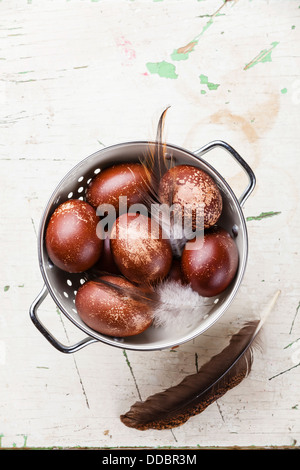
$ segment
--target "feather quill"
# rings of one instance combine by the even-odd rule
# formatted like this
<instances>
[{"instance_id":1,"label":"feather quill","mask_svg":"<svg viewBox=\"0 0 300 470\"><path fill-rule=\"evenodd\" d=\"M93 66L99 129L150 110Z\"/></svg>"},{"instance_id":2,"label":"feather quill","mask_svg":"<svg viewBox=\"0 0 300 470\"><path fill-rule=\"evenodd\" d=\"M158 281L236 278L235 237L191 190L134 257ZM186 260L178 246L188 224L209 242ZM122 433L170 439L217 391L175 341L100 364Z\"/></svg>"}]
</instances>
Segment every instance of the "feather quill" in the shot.
<instances>
[{"instance_id":1,"label":"feather quill","mask_svg":"<svg viewBox=\"0 0 300 470\"><path fill-rule=\"evenodd\" d=\"M167 107L162 113L159 119L156 132L156 140L153 146L149 146L148 151L141 161L146 170L147 179L146 184L147 192L143 192L142 196L143 196L145 204L150 208L152 204L159 203L159 183L164 173L168 170L168 166L165 154L165 144L163 141L163 136L166 114L169 107Z\"/></svg>"},{"instance_id":2,"label":"feather quill","mask_svg":"<svg viewBox=\"0 0 300 470\"><path fill-rule=\"evenodd\" d=\"M228 346L201 367L198 373L187 376L181 383L166 390L148 397L144 402L136 402L126 414L120 416L122 423L127 426L141 430L154 429L164 429L176 427L183 424L191 417L202 412L212 403L241 382L251 371L253 360L253 349L258 340L258 336L267 317L274 305L279 294L279 290L263 313L261 319L246 323L237 333L232 336Z\"/></svg>"},{"instance_id":3,"label":"feather quill","mask_svg":"<svg viewBox=\"0 0 300 470\"><path fill-rule=\"evenodd\" d=\"M154 145L150 145L148 150L141 160L141 163L144 167L146 176L145 185L146 191L140 192L141 199L151 214L151 218L158 222L168 237L175 257L180 257L184 246L187 241L196 235L191 229L183 228L183 223L180 215L179 219L170 208L173 206L173 194L170 190L167 203L161 204L159 189L161 179L166 172L175 165L175 160L173 156L166 153L166 143L163 136L167 111L169 108L168 106L162 113L158 122L156 133L156 139Z\"/></svg>"}]
</instances>

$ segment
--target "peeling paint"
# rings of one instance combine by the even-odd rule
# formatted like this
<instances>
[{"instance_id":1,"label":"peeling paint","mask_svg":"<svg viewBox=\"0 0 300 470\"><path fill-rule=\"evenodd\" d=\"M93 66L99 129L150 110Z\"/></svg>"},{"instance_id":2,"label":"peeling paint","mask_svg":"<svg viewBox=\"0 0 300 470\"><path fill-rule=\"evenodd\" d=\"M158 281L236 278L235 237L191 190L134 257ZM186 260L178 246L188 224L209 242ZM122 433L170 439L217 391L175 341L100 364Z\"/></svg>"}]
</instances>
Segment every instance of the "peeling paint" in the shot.
<instances>
[{"instance_id":1,"label":"peeling paint","mask_svg":"<svg viewBox=\"0 0 300 470\"><path fill-rule=\"evenodd\" d=\"M198 44L200 38L205 32L213 23L213 19L214 15L212 15L212 16L203 27L201 31L194 39L184 46L179 48L175 49L171 55L172 60L177 61L182 60L186 60L188 59L191 52L194 51L195 46Z\"/></svg>"},{"instance_id":2,"label":"peeling paint","mask_svg":"<svg viewBox=\"0 0 300 470\"><path fill-rule=\"evenodd\" d=\"M170 56L171 60L176 61L188 60L191 52L193 52L199 41L201 37L213 23L215 17L224 16L220 12L229 0L225 0L223 4L212 14L202 15L202 17L209 17L209 19L202 28L199 34L196 36L184 46L177 48L172 52ZM158 73L159 76L167 78L177 78L178 76L175 70L175 66L168 62L162 61L164 62L150 63L146 64L148 69L151 73ZM151 70L148 68L150 64Z\"/></svg>"},{"instance_id":3,"label":"peeling paint","mask_svg":"<svg viewBox=\"0 0 300 470\"><path fill-rule=\"evenodd\" d=\"M209 90L216 90L220 85L221 84L216 84L208 81L208 77L205 75L201 74L199 77L200 79L200 83L206 85ZM203 89L201 92L202 93Z\"/></svg>"},{"instance_id":4,"label":"peeling paint","mask_svg":"<svg viewBox=\"0 0 300 470\"><path fill-rule=\"evenodd\" d=\"M190 52L191 52L195 49L194 48L198 43L198 41L194 41L196 40L189 42L187 45L174 50L174 51L171 56L172 59L176 61L183 60L187 60L189 56Z\"/></svg>"},{"instance_id":5,"label":"peeling paint","mask_svg":"<svg viewBox=\"0 0 300 470\"><path fill-rule=\"evenodd\" d=\"M271 62L272 61L272 57L271 54L273 50L273 49L280 43L275 41L271 43L271 48L267 49L264 49L253 59L244 67L244 70L246 70L258 64L259 63Z\"/></svg>"},{"instance_id":6,"label":"peeling paint","mask_svg":"<svg viewBox=\"0 0 300 470\"><path fill-rule=\"evenodd\" d=\"M176 69L174 65L170 63L165 61L160 61L162 62L150 62L146 64L148 71L153 74L157 74L161 77L165 78L176 79L178 78L178 74L176 73Z\"/></svg>"},{"instance_id":7,"label":"peeling paint","mask_svg":"<svg viewBox=\"0 0 300 470\"><path fill-rule=\"evenodd\" d=\"M248 221L255 220L259 220L270 217L280 214L281 212L277 211L279 212L268 211L270 212L261 212L261 214L257 216L250 216L245 219Z\"/></svg>"}]
</instances>

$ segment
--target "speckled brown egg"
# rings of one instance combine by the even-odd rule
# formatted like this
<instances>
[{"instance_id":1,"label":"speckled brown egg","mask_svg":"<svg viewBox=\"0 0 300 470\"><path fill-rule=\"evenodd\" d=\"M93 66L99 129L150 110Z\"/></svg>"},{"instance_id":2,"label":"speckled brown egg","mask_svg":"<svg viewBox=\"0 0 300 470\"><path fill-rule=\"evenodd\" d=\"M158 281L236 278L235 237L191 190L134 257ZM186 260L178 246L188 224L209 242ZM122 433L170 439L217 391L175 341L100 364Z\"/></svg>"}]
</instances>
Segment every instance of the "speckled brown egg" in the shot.
<instances>
[{"instance_id":1,"label":"speckled brown egg","mask_svg":"<svg viewBox=\"0 0 300 470\"><path fill-rule=\"evenodd\" d=\"M191 222L193 230L198 229L208 228L217 223L222 211L222 197L219 188L213 179L204 171L194 166L186 165L179 165L171 168L164 174L160 182L159 189L159 196L161 203L172 205L180 211L180 215L189 218ZM197 214L196 209L198 210L199 218L196 217Z\"/></svg>"},{"instance_id":2,"label":"speckled brown egg","mask_svg":"<svg viewBox=\"0 0 300 470\"><path fill-rule=\"evenodd\" d=\"M86 199L94 208L98 208L101 204L109 204L113 205L117 213L119 209L119 196L127 197L127 207L130 207L131 205L143 202L145 191L147 191L147 175L145 167L139 163L120 163L104 169L95 177L93 178L88 187L86 193Z\"/></svg>"},{"instance_id":3,"label":"speckled brown egg","mask_svg":"<svg viewBox=\"0 0 300 470\"><path fill-rule=\"evenodd\" d=\"M194 291L198 292L201 296L208 297L216 296L225 290L233 280L237 271L239 259L238 250L235 242L227 231L219 227L214 227L207 231L202 238L192 240L187 243L182 253L181 264L183 275Z\"/></svg>"},{"instance_id":4,"label":"speckled brown egg","mask_svg":"<svg viewBox=\"0 0 300 470\"><path fill-rule=\"evenodd\" d=\"M83 322L96 331L106 335L117 337L125 337L139 334L146 330L152 323L152 312L149 303L146 303L130 295L130 291L135 292L138 288L129 281L119 276L102 276L97 281L88 281L79 288L76 295L75 304L78 313ZM104 284L100 281L111 283L125 289L129 294L117 290L109 285Z\"/></svg>"},{"instance_id":5,"label":"speckled brown egg","mask_svg":"<svg viewBox=\"0 0 300 470\"><path fill-rule=\"evenodd\" d=\"M131 281L141 284L150 284L155 283L163 279L168 273L171 267L172 261L172 251L170 241L166 238L160 226L153 220L142 214L129 214L123 214L117 218L112 228L111 235L111 248L116 263L123 275Z\"/></svg>"},{"instance_id":6,"label":"speckled brown egg","mask_svg":"<svg viewBox=\"0 0 300 470\"><path fill-rule=\"evenodd\" d=\"M86 270L92 267L98 260L102 252L103 244L103 240L99 238L96 233L97 224L99 220L94 209L85 201L72 199L61 204L53 213L47 226L45 239L47 252L51 260L56 266L65 271L72 273L78 273Z\"/></svg>"}]
</instances>

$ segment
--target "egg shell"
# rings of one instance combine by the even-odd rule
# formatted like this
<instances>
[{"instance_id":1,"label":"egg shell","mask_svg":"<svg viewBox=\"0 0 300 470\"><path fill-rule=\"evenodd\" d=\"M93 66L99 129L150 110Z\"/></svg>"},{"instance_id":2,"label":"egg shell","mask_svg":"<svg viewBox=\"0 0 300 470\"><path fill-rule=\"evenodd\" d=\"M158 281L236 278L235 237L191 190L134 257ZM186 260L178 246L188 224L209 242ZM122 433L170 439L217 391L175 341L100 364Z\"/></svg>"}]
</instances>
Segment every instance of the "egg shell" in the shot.
<instances>
[{"instance_id":1,"label":"egg shell","mask_svg":"<svg viewBox=\"0 0 300 470\"><path fill-rule=\"evenodd\" d=\"M140 284L150 284L158 282L164 278L168 273L171 267L172 261L172 251L169 239L166 238L160 226L153 220L142 214L135 214L127 213L118 217L113 226L111 232L111 247L114 259L122 274L131 281Z\"/></svg>"},{"instance_id":2,"label":"egg shell","mask_svg":"<svg viewBox=\"0 0 300 470\"><path fill-rule=\"evenodd\" d=\"M178 165L169 169L163 176L160 182L159 189L159 197L161 202L170 205L176 204L181 215L190 216L193 230L198 229L208 228L217 223L222 211L223 203L221 193L215 181L204 171L194 166L188 165ZM203 210L200 225L196 227L196 208Z\"/></svg>"},{"instance_id":3,"label":"egg shell","mask_svg":"<svg viewBox=\"0 0 300 470\"><path fill-rule=\"evenodd\" d=\"M235 242L227 231L219 227L214 227L206 232L203 239L200 238L189 241L184 248L181 259L181 264L183 275L194 291L198 292L201 296L208 297L216 296L225 290L233 280L237 271L239 260L238 250Z\"/></svg>"},{"instance_id":4,"label":"egg shell","mask_svg":"<svg viewBox=\"0 0 300 470\"><path fill-rule=\"evenodd\" d=\"M86 192L86 200L95 208L103 204L111 204L115 208L117 215L119 212L119 196L127 196L127 207L130 207L131 205L143 202L143 195L147 189L147 175L145 167L139 163L120 163L104 169L90 182Z\"/></svg>"},{"instance_id":5,"label":"egg shell","mask_svg":"<svg viewBox=\"0 0 300 470\"><path fill-rule=\"evenodd\" d=\"M71 199L59 205L52 215L47 226L45 240L47 252L51 260L56 266L65 271L72 273L77 273L82 272L92 267L98 260L102 252L103 246L103 240L97 237L96 230L99 220L94 209L87 203L81 200Z\"/></svg>"},{"instance_id":6,"label":"egg shell","mask_svg":"<svg viewBox=\"0 0 300 470\"><path fill-rule=\"evenodd\" d=\"M88 281L78 289L75 300L75 305L80 318L92 329L105 335L117 337L126 337L139 334L146 330L152 323L152 312L150 305L130 296L120 292L113 287L94 281ZM99 281L105 281L121 287L125 289L129 292L134 289L136 292L137 287L127 280L119 276L107 275L99 277Z\"/></svg>"}]
</instances>

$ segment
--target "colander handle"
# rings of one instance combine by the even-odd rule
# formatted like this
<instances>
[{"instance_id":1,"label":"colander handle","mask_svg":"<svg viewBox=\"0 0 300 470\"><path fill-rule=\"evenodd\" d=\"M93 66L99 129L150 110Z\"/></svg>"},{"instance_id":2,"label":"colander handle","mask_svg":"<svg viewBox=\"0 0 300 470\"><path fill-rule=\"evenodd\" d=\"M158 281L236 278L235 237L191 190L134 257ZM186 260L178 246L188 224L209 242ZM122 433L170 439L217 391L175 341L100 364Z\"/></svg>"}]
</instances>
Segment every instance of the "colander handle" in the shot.
<instances>
[{"instance_id":1,"label":"colander handle","mask_svg":"<svg viewBox=\"0 0 300 470\"><path fill-rule=\"evenodd\" d=\"M48 293L47 287L44 285L38 296L36 298L31 305L29 311L31 319L36 327L44 336L55 348L61 352L66 353L73 353L90 344L98 340L94 338L90 337L86 337L82 340L75 344L70 346L65 345L56 339L54 337L40 321L37 315L37 311L39 307L46 297Z\"/></svg>"},{"instance_id":2,"label":"colander handle","mask_svg":"<svg viewBox=\"0 0 300 470\"><path fill-rule=\"evenodd\" d=\"M216 140L211 142L197 150L193 152L196 156L201 157L206 153L216 147L220 147L224 149L231 154L232 157L236 160L246 173L248 177L248 185L240 197L239 200L240 205L243 206L245 202L252 192L255 186L256 182L256 178L251 168L246 162L238 153L235 149L225 142L220 140Z\"/></svg>"}]
</instances>

